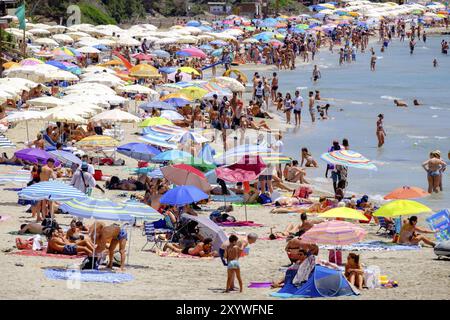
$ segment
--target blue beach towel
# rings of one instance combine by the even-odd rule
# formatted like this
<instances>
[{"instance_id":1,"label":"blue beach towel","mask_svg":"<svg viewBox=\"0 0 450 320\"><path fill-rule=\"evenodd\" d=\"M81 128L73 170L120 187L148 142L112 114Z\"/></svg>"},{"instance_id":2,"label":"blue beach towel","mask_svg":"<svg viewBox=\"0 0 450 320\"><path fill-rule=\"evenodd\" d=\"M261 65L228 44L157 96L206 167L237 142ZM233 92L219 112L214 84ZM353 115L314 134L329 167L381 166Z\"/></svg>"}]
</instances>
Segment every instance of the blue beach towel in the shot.
<instances>
[{"instance_id":1,"label":"blue beach towel","mask_svg":"<svg viewBox=\"0 0 450 320\"><path fill-rule=\"evenodd\" d=\"M239 195L211 195L211 200L215 202L224 202L224 198L226 202L243 202L244 199L243 196Z\"/></svg>"},{"instance_id":2,"label":"blue beach towel","mask_svg":"<svg viewBox=\"0 0 450 320\"><path fill-rule=\"evenodd\" d=\"M418 245L403 245L390 242L378 241L368 241L366 242L357 243L352 245L339 246L338 250L347 251L400 251L419 250L421 247ZM335 249L335 246L324 245L320 245L319 248L324 249Z\"/></svg>"},{"instance_id":3,"label":"blue beach towel","mask_svg":"<svg viewBox=\"0 0 450 320\"><path fill-rule=\"evenodd\" d=\"M133 276L129 274L94 270L83 270L83 271L72 269L57 269L51 268L49 269L45 269L44 272L47 278L55 280L78 280L84 282L93 282L114 283L118 283L127 282L133 280Z\"/></svg>"}]
</instances>

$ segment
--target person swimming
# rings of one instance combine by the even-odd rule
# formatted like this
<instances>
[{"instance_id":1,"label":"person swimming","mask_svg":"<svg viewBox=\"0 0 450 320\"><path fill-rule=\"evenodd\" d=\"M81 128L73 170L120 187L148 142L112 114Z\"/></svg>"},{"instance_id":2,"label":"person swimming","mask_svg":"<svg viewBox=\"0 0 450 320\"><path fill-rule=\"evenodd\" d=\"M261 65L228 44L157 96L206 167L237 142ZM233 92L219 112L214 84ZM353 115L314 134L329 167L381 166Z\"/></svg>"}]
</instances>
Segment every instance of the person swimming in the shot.
<instances>
[{"instance_id":1,"label":"person swimming","mask_svg":"<svg viewBox=\"0 0 450 320\"><path fill-rule=\"evenodd\" d=\"M408 105L406 104L407 103L401 100L400 100L395 99L393 100L397 107L408 107Z\"/></svg>"}]
</instances>

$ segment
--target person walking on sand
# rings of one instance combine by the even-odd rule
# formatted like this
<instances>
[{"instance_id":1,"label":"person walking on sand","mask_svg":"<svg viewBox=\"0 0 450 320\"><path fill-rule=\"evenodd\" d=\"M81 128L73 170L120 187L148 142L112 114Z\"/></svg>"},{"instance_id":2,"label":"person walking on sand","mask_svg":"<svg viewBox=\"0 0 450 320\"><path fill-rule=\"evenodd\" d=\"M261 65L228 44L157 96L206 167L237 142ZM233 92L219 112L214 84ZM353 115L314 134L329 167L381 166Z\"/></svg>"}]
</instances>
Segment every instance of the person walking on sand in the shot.
<instances>
[{"instance_id":1,"label":"person walking on sand","mask_svg":"<svg viewBox=\"0 0 450 320\"><path fill-rule=\"evenodd\" d=\"M227 261L227 281L226 288L225 292L227 293L234 290L233 285L233 280L235 275L239 283L240 291L241 293L243 290L243 284L240 272L239 258L241 254L241 250L237 243L239 238L235 235L231 235L229 238L229 244L225 251L224 256Z\"/></svg>"},{"instance_id":2,"label":"person walking on sand","mask_svg":"<svg viewBox=\"0 0 450 320\"><path fill-rule=\"evenodd\" d=\"M291 118L291 110L293 109L291 96L290 93L286 93L284 101L284 107L283 111L286 115L286 122L287 124L291 124L290 120Z\"/></svg>"},{"instance_id":3,"label":"person walking on sand","mask_svg":"<svg viewBox=\"0 0 450 320\"><path fill-rule=\"evenodd\" d=\"M271 80L271 97L273 102L275 102L277 97L278 83L278 79L277 74L275 71Z\"/></svg>"},{"instance_id":4,"label":"person walking on sand","mask_svg":"<svg viewBox=\"0 0 450 320\"><path fill-rule=\"evenodd\" d=\"M295 126L300 126L301 124L301 113L303 106L304 101L300 94L300 90L296 90L295 93L295 97L293 103L295 122Z\"/></svg>"},{"instance_id":5,"label":"person walking on sand","mask_svg":"<svg viewBox=\"0 0 450 320\"><path fill-rule=\"evenodd\" d=\"M384 145L386 133L383 126L383 123L384 115L379 113L378 118L376 125L377 129L376 128L376 133L378 140L378 148L382 147Z\"/></svg>"}]
</instances>

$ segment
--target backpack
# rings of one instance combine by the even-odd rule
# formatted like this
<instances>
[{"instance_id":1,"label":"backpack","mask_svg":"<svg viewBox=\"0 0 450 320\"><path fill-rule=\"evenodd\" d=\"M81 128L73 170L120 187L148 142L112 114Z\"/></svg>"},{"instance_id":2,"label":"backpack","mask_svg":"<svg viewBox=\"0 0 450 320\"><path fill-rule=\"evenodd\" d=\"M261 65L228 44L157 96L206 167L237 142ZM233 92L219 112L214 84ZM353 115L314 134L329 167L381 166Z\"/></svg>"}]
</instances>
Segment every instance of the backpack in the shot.
<instances>
[{"instance_id":1,"label":"backpack","mask_svg":"<svg viewBox=\"0 0 450 320\"><path fill-rule=\"evenodd\" d=\"M272 202L272 199L267 195L263 193L260 195L259 196L257 202L261 204L267 204Z\"/></svg>"},{"instance_id":2,"label":"backpack","mask_svg":"<svg viewBox=\"0 0 450 320\"><path fill-rule=\"evenodd\" d=\"M98 270L100 262L100 257L94 257L96 258L90 257L86 257L82 262L80 267L82 271L83 270L88 270L93 269ZM93 265L94 263L94 267Z\"/></svg>"}]
</instances>

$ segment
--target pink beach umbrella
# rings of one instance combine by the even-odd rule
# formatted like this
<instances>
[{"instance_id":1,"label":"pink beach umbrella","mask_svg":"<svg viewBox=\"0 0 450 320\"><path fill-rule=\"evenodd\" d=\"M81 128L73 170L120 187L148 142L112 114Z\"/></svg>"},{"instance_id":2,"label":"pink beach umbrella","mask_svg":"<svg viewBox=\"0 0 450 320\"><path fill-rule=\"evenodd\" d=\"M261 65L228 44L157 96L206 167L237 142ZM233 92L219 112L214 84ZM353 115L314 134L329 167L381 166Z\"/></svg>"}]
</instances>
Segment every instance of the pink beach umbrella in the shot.
<instances>
[{"instance_id":1,"label":"pink beach umbrella","mask_svg":"<svg viewBox=\"0 0 450 320\"><path fill-rule=\"evenodd\" d=\"M29 58L21 61L20 64L22 66L34 66L40 64L44 64L44 62L38 59L34 58Z\"/></svg>"},{"instance_id":2,"label":"pink beach umbrella","mask_svg":"<svg viewBox=\"0 0 450 320\"><path fill-rule=\"evenodd\" d=\"M202 58L206 58L207 56L205 52L204 52L200 49L193 47L189 47L191 48L182 49L181 52L188 53L190 56L195 57Z\"/></svg>"}]
</instances>

